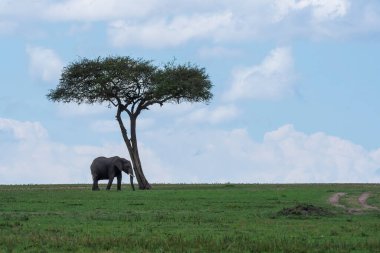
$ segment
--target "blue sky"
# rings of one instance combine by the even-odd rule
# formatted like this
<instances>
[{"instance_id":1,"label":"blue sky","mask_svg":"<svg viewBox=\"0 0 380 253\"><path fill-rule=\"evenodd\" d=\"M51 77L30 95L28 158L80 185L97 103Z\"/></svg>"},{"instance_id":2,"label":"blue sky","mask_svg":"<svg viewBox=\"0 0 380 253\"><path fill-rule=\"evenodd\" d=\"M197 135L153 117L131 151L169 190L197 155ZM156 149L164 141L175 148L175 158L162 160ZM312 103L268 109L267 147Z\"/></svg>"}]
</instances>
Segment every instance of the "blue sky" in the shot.
<instances>
[{"instance_id":1,"label":"blue sky","mask_svg":"<svg viewBox=\"0 0 380 253\"><path fill-rule=\"evenodd\" d=\"M97 156L128 156L114 117L115 110L104 105L81 105L52 103L46 99L46 94L58 84L61 71L65 65L82 57L94 58L99 56L124 55L154 60L158 65L174 59L179 63L191 62L206 68L213 83L214 100L209 104L169 104L143 112L138 123L138 133L144 170L149 181L172 183L213 183L217 182L276 183L380 182L380 101L377 96L380 92L380 2L373 0L283 0L191 1L145 0L141 1L117 0L14 1L0 0L0 184L41 183L90 183L89 163Z\"/></svg>"}]
</instances>

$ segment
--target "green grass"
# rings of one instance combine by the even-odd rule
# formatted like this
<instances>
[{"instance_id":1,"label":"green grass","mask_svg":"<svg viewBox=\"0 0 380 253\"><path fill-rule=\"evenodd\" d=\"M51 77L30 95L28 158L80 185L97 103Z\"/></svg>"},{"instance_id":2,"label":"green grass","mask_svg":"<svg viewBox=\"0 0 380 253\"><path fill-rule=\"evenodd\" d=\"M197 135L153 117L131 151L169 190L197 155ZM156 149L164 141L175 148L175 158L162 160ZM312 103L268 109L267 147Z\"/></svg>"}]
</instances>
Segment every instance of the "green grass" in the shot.
<instances>
[{"instance_id":1,"label":"green grass","mask_svg":"<svg viewBox=\"0 0 380 253\"><path fill-rule=\"evenodd\" d=\"M348 192L343 202L348 205L363 192L368 191L372 193L368 203L380 208L380 185L359 184L325 185L228 185L154 185L151 191L133 191L125 184L123 191L117 192L114 187L111 191L92 192L90 185L46 185L24 186L0 186L0 252L380 252L380 211L370 210L353 214L329 205L328 199L334 192ZM278 213L283 209L293 207L299 204L311 204L329 211L328 215L283 216ZM352 203L356 209L356 203Z\"/></svg>"}]
</instances>

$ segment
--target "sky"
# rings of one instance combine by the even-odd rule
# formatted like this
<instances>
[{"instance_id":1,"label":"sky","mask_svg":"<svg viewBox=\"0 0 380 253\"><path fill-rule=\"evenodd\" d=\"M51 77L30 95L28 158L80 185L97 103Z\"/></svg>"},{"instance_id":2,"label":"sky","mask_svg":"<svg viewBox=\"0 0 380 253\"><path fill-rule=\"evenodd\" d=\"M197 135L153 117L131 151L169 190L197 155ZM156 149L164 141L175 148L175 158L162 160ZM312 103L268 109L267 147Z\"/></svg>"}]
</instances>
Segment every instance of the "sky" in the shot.
<instances>
[{"instance_id":1,"label":"sky","mask_svg":"<svg viewBox=\"0 0 380 253\"><path fill-rule=\"evenodd\" d=\"M130 159L115 118L115 109L103 104L84 105L53 103L46 98L46 94L58 85L61 72L64 66L79 59L112 56L128 56L150 60L159 66L173 60L178 63L190 62L205 68L213 84L214 99L209 104L167 104L153 107L141 114L138 120L138 138L143 168L148 181L154 183L380 183L380 83L380 2L376 0L194 0L190 1L150 0L34 0L0 0L0 184L91 183L90 165L95 157L116 155Z\"/></svg>"}]
</instances>

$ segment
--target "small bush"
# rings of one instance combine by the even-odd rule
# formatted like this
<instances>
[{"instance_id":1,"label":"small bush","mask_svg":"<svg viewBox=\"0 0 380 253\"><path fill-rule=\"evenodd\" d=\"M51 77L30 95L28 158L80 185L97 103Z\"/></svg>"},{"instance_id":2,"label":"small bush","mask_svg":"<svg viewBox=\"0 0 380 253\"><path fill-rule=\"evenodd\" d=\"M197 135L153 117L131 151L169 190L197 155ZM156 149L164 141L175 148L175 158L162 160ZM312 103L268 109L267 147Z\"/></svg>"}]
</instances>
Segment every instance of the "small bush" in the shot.
<instances>
[{"instance_id":1,"label":"small bush","mask_svg":"<svg viewBox=\"0 0 380 253\"><path fill-rule=\"evenodd\" d=\"M288 208L283 208L280 212L279 210L278 215L283 216L294 216L299 217L318 216L327 216L331 215L331 212L321 207L315 206L311 204L299 204L294 207Z\"/></svg>"}]
</instances>

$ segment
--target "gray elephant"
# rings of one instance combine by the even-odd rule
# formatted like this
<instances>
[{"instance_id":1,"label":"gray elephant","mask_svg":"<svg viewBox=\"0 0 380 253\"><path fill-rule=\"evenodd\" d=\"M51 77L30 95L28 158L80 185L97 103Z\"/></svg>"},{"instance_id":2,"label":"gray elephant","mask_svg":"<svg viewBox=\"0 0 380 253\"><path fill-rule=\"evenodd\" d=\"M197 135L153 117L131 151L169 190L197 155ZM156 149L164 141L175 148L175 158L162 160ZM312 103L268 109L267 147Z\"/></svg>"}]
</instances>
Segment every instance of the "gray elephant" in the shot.
<instances>
[{"instance_id":1,"label":"gray elephant","mask_svg":"<svg viewBox=\"0 0 380 253\"><path fill-rule=\"evenodd\" d=\"M93 180L93 184L92 189L94 191L99 190L98 180L109 179L108 184L106 190L110 190L114 177L118 178L117 179L117 190L121 190L122 171L130 175L130 181L132 189L135 190L133 183L133 176L134 178L131 162L123 158L117 156L108 158L104 157L99 157L94 159L91 165L91 172Z\"/></svg>"}]
</instances>

